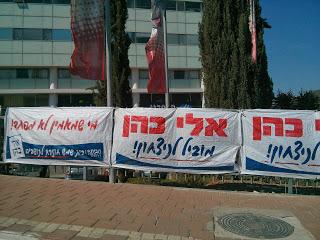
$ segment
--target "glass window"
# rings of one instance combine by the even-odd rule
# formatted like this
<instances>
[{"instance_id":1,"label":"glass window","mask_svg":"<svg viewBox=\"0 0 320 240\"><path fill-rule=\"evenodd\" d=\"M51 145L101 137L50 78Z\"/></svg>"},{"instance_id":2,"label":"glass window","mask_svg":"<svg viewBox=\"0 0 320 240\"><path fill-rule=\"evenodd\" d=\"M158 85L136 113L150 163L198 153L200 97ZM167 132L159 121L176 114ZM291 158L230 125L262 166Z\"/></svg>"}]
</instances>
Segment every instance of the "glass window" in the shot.
<instances>
[{"instance_id":1,"label":"glass window","mask_svg":"<svg viewBox=\"0 0 320 240\"><path fill-rule=\"evenodd\" d=\"M22 40L23 38L23 33L22 29L18 28L17 29L13 29L13 40Z\"/></svg>"},{"instance_id":2,"label":"glass window","mask_svg":"<svg viewBox=\"0 0 320 240\"><path fill-rule=\"evenodd\" d=\"M68 69L58 69L58 76L59 80L61 77L62 79L65 78L71 78L71 75Z\"/></svg>"},{"instance_id":3,"label":"glass window","mask_svg":"<svg viewBox=\"0 0 320 240\"><path fill-rule=\"evenodd\" d=\"M23 2L28 3L41 3L44 1L42 0L26 0Z\"/></svg>"},{"instance_id":4,"label":"glass window","mask_svg":"<svg viewBox=\"0 0 320 240\"><path fill-rule=\"evenodd\" d=\"M49 87L49 79L45 79L37 78L39 79L35 79L35 88L38 89L48 89Z\"/></svg>"},{"instance_id":5,"label":"glass window","mask_svg":"<svg viewBox=\"0 0 320 240\"><path fill-rule=\"evenodd\" d=\"M43 40L43 30L41 29L34 29L30 28L27 28L23 29L23 40Z\"/></svg>"},{"instance_id":6,"label":"glass window","mask_svg":"<svg viewBox=\"0 0 320 240\"><path fill-rule=\"evenodd\" d=\"M134 8L134 0L127 0L127 7L130 8Z\"/></svg>"},{"instance_id":7,"label":"glass window","mask_svg":"<svg viewBox=\"0 0 320 240\"><path fill-rule=\"evenodd\" d=\"M70 0L52 0L52 3L55 4L70 4Z\"/></svg>"},{"instance_id":8,"label":"glass window","mask_svg":"<svg viewBox=\"0 0 320 240\"><path fill-rule=\"evenodd\" d=\"M147 43L150 37L150 33L138 33L134 34L136 35L136 43Z\"/></svg>"},{"instance_id":9,"label":"glass window","mask_svg":"<svg viewBox=\"0 0 320 240\"><path fill-rule=\"evenodd\" d=\"M182 34L177 35L179 36L179 44L182 45L186 45L186 41L187 43L186 39L186 35Z\"/></svg>"},{"instance_id":10,"label":"glass window","mask_svg":"<svg viewBox=\"0 0 320 240\"><path fill-rule=\"evenodd\" d=\"M85 94L87 95L81 94L62 94L58 95L58 107L80 106L94 106L94 99L92 94Z\"/></svg>"},{"instance_id":11,"label":"glass window","mask_svg":"<svg viewBox=\"0 0 320 240\"><path fill-rule=\"evenodd\" d=\"M70 41L72 40L71 31L68 29L52 29L52 39L56 41Z\"/></svg>"},{"instance_id":12,"label":"glass window","mask_svg":"<svg viewBox=\"0 0 320 240\"><path fill-rule=\"evenodd\" d=\"M139 79L148 79L148 70L139 70Z\"/></svg>"},{"instance_id":13,"label":"glass window","mask_svg":"<svg viewBox=\"0 0 320 240\"><path fill-rule=\"evenodd\" d=\"M151 7L151 1L143 0L135 0L135 7L137 8L150 9Z\"/></svg>"},{"instance_id":14,"label":"glass window","mask_svg":"<svg viewBox=\"0 0 320 240\"><path fill-rule=\"evenodd\" d=\"M139 70L139 74L138 85L139 88L146 88L147 86L147 82L149 77L148 76L149 72L148 74L148 70Z\"/></svg>"},{"instance_id":15,"label":"glass window","mask_svg":"<svg viewBox=\"0 0 320 240\"><path fill-rule=\"evenodd\" d=\"M200 2L185 2L185 7L186 11L199 12L201 11L201 6Z\"/></svg>"},{"instance_id":16,"label":"glass window","mask_svg":"<svg viewBox=\"0 0 320 240\"><path fill-rule=\"evenodd\" d=\"M185 11L185 2L183 1L177 1L177 10L180 11Z\"/></svg>"},{"instance_id":17,"label":"glass window","mask_svg":"<svg viewBox=\"0 0 320 240\"><path fill-rule=\"evenodd\" d=\"M50 29L43 29L43 36L42 40L52 40L52 30Z\"/></svg>"},{"instance_id":18,"label":"glass window","mask_svg":"<svg viewBox=\"0 0 320 240\"><path fill-rule=\"evenodd\" d=\"M174 79L185 79L185 71L179 70L175 70L174 73Z\"/></svg>"},{"instance_id":19,"label":"glass window","mask_svg":"<svg viewBox=\"0 0 320 240\"><path fill-rule=\"evenodd\" d=\"M131 43L135 43L135 32L129 32L127 33L131 41Z\"/></svg>"},{"instance_id":20,"label":"glass window","mask_svg":"<svg viewBox=\"0 0 320 240\"><path fill-rule=\"evenodd\" d=\"M29 70L27 69L16 69L16 78L29 78Z\"/></svg>"},{"instance_id":21,"label":"glass window","mask_svg":"<svg viewBox=\"0 0 320 240\"><path fill-rule=\"evenodd\" d=\"M189 71L188 74L189 79L200 79L199 75L200 75L199 71L197 70L191 70L193 71Z\"/></svg>"},{"instance_id":22,"label":"glass window","mask_svg":"<svg viewBox=\"0 0 320 240\"><path fill-rule=\"evenodd\" d=\"M31 78L38 79L48 79L49 77L49 70L47 69L33 69L32 68L31 73L32 71Z\"/></svg>"},{"instance_id":23,"label":"glass window","mask_svg":"<svg viewBox=\"0 0 320 240\"><path fill-rule=\"evenodd\" d=\"M177 8L176 7L177 4L176 1L169 0L167 1L166 2L166 10L174 10L174 12Z\"/></svg>"},{"instance_id":24,"label":"glass window","mask_svg":"<svg viewBox=\"0 0 320 240\"><path fill-rule=\"evenodd\" d=\"M165 107L165 98L164 94L140 94L139 99L140 97L139 106L142 107L151 107L160 108Z\"/></svg>"},{"instance_id":25,"label":"glass window","mask_svg":"<svg viewBox=\"0 0 320 240\"><path fill-rule=\"evenodd\" d=\"M16 74L15 73L15 69L0 69L0 79L11 79L15 78Z\"/></svg>"},{"instance_id":26,"label":"glass window","mask_svg":"<svg viewBox=\"0 0 320 240\"><path fill-rule=\"evenodd\" d=\"M179 35L177 34L167 34L167 43L170 44L174 44L178 45L179 43Z\"/></svg>"},{"instance_id":27,"label":"glass window","mask_svg":"<svg viewBox=\"0 0 320 240\"><path fill-rule=\"evenodd\" d=\"M11 28L0 28L0 40L12 40L13 36L13 29Z\"/></svg>"},{"instance_id":28,"label":"glass window","mask_svg":"<svg viewBox=\"0 0 320 240\"><path fill-rule=\"evenodd\" d=\"M194 35L188 34L187 36L186 34L187 40L187 44L190 45L199 45L199 39L198 35Z\"/></svg>"}]
</instances>

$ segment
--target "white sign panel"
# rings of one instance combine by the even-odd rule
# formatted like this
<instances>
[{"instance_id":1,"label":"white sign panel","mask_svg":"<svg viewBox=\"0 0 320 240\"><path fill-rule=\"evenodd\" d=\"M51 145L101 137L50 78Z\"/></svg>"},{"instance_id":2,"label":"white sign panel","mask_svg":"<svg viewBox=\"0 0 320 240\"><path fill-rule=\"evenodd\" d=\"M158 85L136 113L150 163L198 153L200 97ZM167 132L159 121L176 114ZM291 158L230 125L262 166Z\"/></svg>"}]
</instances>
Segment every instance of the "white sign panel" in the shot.
<instances>
[{"instance_id":1,"label":"white sign panel","mask_svg":"<svg viewBox=\"0 0 320 240\"><path fill-rule=\"evenodd\" d=\"M8 108L5 118L5 123L4 162L46 165L63 165L102 166L108 164L110 155L112 136L112 122L113 108L107 108L89 107L59 108L40 107L38 108Z\"/></svg>"},{"instance_id":2,"label":"white sign panel","mask_svg":"<svg viewBox=\"0 0 320 240\"><path fill-rule=\"evenodd\" d=\"M243 126L243 134L244 140L242 167L241 174L250 174L302 178L320 178L320 119L319 112L309 111L270 110L249 110L243 112L242 122Z\"/></svg>"},{"instance_id":3,"label":"white sign panel","mask_svg":"<svg viewBox=\"0 0 320 240\"><path fill-rule=\"evenodd\" d=\"M237 111L226 111L210 109L189 109L185 108L177 109L162 109L140 108L135 108L131 109L117 109L115 112L115 121L112 156L112 164L117 167L141 170L185 172L203 174L237 172L235 164L237 155L240 148L240 140L239 115Z\"/></svg>"}]
</instances>

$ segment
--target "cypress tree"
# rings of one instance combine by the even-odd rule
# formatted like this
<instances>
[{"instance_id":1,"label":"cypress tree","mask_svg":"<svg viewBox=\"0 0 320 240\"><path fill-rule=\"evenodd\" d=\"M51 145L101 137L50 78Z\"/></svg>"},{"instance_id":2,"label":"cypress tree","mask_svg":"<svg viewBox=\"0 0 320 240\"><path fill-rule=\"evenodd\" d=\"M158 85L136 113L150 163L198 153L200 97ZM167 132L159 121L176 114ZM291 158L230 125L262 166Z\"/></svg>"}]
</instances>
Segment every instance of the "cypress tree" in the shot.
<instances>
[{"instance_id":1,"label":"cypress tree","mask_svg":"<svg viewBox=\"0 0 320 240\"><path fill-rule=\"evenodd\" d=\"M112 75L111 80L112 96L112 102L113 106L118 107L132 107L132 98L131 89L129 83L130 68L129 66L128 51L131 43L130 39L128 35L125 31L125 26L128 16L126 0L111 0L110 2L111 42ZM98 93L95 97L96 105L107 105L106 90L106 81L97 81L97 87Z\"/></svg>"},{"instance_id":2,"label":"cypress tree","mask_svg":"<svg viewBox=\"0 0 320 240\"><path fill-rule=\"evenodd\" d=\"M200 53L202 65L202 70L205 89L205 103L206 107L228 108L253 108L260 107L264 108L271 107L272 99L272 82L267 71L267 58L263 41L263 28L267 26L266 21L260 17L261 9L257 0L256 3L257 58L257 62L253 63L251 59L251 34L249 28L249 4L247 0L204 0L202 21L199 26L199 31Z\"/></svg>"}]
</instances>

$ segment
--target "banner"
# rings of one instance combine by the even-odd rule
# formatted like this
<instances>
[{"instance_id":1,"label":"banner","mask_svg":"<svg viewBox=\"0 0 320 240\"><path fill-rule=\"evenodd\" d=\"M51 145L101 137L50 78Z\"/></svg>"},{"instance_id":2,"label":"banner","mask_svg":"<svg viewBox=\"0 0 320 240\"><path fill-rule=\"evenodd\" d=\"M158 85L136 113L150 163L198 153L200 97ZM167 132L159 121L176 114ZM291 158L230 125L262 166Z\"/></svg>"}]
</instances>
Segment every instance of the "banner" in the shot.
<instances>
[{"instance_id":1,"label":"banner","mask_svg":"<svg viewBox=\"0 0 320 240\"><path fill-rule=\"evenodd\" d=\"M117 167L140 170L155 171L165 171L182 172L199 174L228 173L237 171L235 164L237 155L240 148L240 134L239 115L237 111L228 111L208 109L162 109L140 108L134 108L132 109L117 109L115 112L115 121L112 156L112 162L113 166Z\"/></svg>"},{"instance_id":2,"label":"banner","mask_svg":"<svg viewBox=\"0 0 320 240\"><path fill-rule=\"evenodd\" d=\"M145 47L146 55L148 64L149 76L147 87L148 93L165 93L166 91L165 61L164 38L164 28L163 24L164 24L162 17L164 13L162 4L160 0L151 0L152 14L151 18L153 26L152 30L151 35Z\"/></svg>"},{"instance_id":3,"label":"banner","mask_svg":"<svg viewBox=\"0 0 320 240\"><path fill-rule=\"evenodd\" d=\"M320 116L319 112L309 111L270 110L248 110L243 112L242 120L243 128L243 156L241 174L248 174L272 176L300 178L320 178Z\"/></svg>"},{"instance_id":4,"label":"banner","mask_svg":"<svg viewBox=\"0 0 320 240\"><path fill-rule=\"evenodd\" d=\"M113 112L112 108L85 107L63 108L37 107L29 108L8 108L5 118L5 122L4 161L7 162L28 164L49 165L70 165L93 166L103 166L108 164L110 154L112 137Z\"/></svg>"},{"instance_id":5,"label":"banner","mask_svg":"<svg viewBox=\"0 0 320 240\"><path fill-rule=\"evenodd\" d=\"M104 0L97 0L93 1L83 0L71 0L71 26L73 41L75 47L71 59L69 69L72 74L80 76L81 78L97 80L105 80L105 67L106 63L105 58L105 31L104 8Z\"/></svg>"}]
</instances>

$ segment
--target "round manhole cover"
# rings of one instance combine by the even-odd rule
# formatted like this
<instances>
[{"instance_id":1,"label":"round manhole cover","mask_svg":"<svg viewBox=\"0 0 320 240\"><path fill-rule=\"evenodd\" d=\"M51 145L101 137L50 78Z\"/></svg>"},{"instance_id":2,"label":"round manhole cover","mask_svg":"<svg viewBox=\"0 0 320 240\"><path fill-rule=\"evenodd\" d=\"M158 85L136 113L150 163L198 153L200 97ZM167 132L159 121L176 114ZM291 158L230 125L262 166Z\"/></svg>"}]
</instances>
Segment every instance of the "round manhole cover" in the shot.
<instances>
[{"instance_id":1,"label":"round manhole cover","mask_svg":"<svg viewBox=\"0 0 320 240\"><path fill-rule=\"evenodd\" d=\"M267 216L249 213L233 213L235 214L230 214L220 217L218 220L219 225L228 231L238 235L254 238L267 239L283 238L291 235L294 231L294 227L286 222L279 219Z\"/></svg>"}]
</instances>

